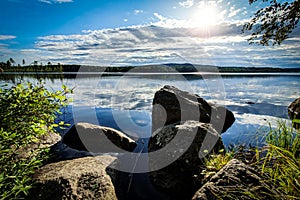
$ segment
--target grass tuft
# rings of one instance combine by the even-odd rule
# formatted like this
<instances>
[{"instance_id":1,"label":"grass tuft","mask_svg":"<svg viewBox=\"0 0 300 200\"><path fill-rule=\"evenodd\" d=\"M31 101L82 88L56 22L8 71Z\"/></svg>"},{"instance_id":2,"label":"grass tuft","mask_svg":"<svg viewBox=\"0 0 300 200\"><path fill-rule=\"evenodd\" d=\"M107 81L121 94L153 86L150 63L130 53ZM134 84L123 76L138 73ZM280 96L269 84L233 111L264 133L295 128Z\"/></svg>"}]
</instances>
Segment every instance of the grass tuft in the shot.
<instances>
[{"instance_id":1,"label":"grass tuft","mask_svg":"<svg viewBox=\"0 0 300 200\"><path fill-rule=\"evenodd\" d=\"M267 195L273 199L300 199L300 131L295 129L291 126L287 125L286 122L280 121L276 129L269 125L269 130L266 132L260 132L261 136L264 137L265 142L263 146L251 147L246 148L245 146L241 145L237 146L234 148L231 147L229 152L221 152L218 154L211 155L206 161L205 159L206 168L203 172L206 177L210 177L228 163L231 159L236 158L251 166L261 174L262 180L270 193ZM261 192L254 192L249 190L242 193L250 199L260 199ZM235 194L241 191L230 190L225 193L227 194L222 194L222 198L235 197Z\"/></svg>"}]
</instances>

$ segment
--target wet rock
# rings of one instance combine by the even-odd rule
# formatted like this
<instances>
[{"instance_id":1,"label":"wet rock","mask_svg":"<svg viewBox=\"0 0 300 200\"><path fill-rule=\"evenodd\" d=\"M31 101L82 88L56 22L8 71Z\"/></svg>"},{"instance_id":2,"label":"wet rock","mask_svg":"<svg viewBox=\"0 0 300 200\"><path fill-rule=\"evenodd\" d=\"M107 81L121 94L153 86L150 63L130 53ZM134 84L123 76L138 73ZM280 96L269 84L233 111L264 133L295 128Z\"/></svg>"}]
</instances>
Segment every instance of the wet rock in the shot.
<instances>
[{"instance_id":1,"label":"wet rock","mask_svg":"<svg viewBox=\"0 0 300 200\"><path fill-rule=\"evenodd\" d=\"M112 200L117 199L113 183L115 182L116 175L116 171L111 168L111 166L116 159L115 157L104 155L105 156L88 157L65 161L49 164L36 171L34 177L34 181L37 183L35 188L31 190L28 199L47 200L55 200L90 199L101 200L112 199Z\"/></svg>"},{"instance_id":2,"label":"wet rock","mask_svg":"<svg viewBox=\"0 0 300 200\"><path fill-rule=\"evenodd\" d=\"M156 95L153 100L152 119L152 132L161 127L181 121L185 121L190 120L198 121L206 123L211 123L218 132L224 132L232 125L235 120L233 113L224 107L210 104L202 98L197 95L182 91L175 87L166 85L154 94Z\"/></svg>"},{"instance_id":3,"label":"wet rock","mask_svg":"<svg viewBox=\"0 0 300 200\"><path fill-rule=\"evenodd\" d=\"M300 120L300 97L296 99L288 106L288 114L289 116L292 120L296 119ZM295 122L294 124L293 122L293 125L295 128L300 129L300 123Z\"/></svg>"},{"instance_id":4,"label":"wet rock","mask_svg":"<svg viewBox=\"0 0 300 200\"><path fill-rule=\"evenodd\" d=\"M137 145L135 141L130 138L123 133L114 129L87 123L79 123L70 128L70 130L63 136L63 143L72 148L81 151L87 151L95 153L117 152L121 152L122 150L129 151L133 151Z\"/></svg>"},{"instance_id":5,"label":"wet rock","mask_svg":"<svg viewBox=\"0 0 300 200\"><path fill-rule=\"evenodd\" d=\"M157 130L150 139L148 147L149 152L157 153L155 155L149 154L149 162L150 170L157 170L150 172L150 179L154 187L159 191L166 193L173 199L190 199L196 190L198 185L195 182L194 174L198 174L203 164L203 158L207 156L212 152L217 152L224 148L221 138L217 131L209 124L195 121L188 121L180 123L172 124L164 127Z\"/></svg>"},{"instance_id":6,"label":"wet rock","mask_svg":"<svg viewBox=\"0 0 300 200\"><path fill-rule=\"evenodd\" d=\"M192 199L195 200L213 200L222 199L226 200L232 199L272 199L272 192L269 188L263 181L260 176L258 172L240 161L235 159L234 159L229 162L206 183L196 192ZM256 195L256 198L252 197L246 194L251 194Z\"/></svg>"}]
</instances>

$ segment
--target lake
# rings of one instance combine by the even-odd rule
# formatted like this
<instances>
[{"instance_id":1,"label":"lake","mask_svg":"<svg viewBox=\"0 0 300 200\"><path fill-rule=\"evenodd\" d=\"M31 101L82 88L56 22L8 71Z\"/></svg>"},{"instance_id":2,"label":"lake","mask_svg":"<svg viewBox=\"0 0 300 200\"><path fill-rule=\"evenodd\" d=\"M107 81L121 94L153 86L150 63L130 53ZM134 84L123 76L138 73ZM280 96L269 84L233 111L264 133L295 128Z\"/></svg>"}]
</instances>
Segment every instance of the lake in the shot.
<instances>
[{"instance_id":1,"label":"lake","mask_svg":"<svg viewBox=\"0 0 300 200\"><path fill-rule=\"evenodd\" d=\"M130 73L120 74L87 73L51 74L25 74L21 75L10 73L0 74L0 86L5 87L5 84L13 84L23 81L38 82L38 79L42 79L49 90L60 90L63 84L74 89L74 94L70 95L73 99L69 107L61 109L65 113L57 117L71 124L79 122L88 122L118 129L136 139L138 144L134 154L122 155L118 157L121 168L118 180L120 181L120 189L127 199L169 199L164 194L154 189L147 173L149 168L147 156L147 142L151 132L151 118L152 102L155 92L165 85L172 85L189 92L197 94L210 102L225 106L234 113L236 121L226 132L221 135L224 143L227 147L231 144L263 144L258 136L263 131L269 129L269 123L275 128L278 121L283 120L289 122L287 108L290 103L300 96L300 74L268 74L262 73L258 74L224 73L184 74L162 73L134 74ZM67 131L61 131L62 135Z\"/></svg>"},{"instance_id":2,"label":"lake","mask_svg":"<svg viewBox=\"0 0 300 200\"><path fill-rule=\"evenodd\" d=\"M136 138L148 138L151 134L151 116L152 102L155 92L165 85L172 85L184 90L197 94L205 99L209 102L225 106L234 113L236 120L232 127L222 134L224 145L257 142L256 134L269 127L269 123L275 128L279 119L288 121L287 108L292 101L300 96L300 73L290 74L244 73L211 73L203 74L155 73L141 74L127 73L123 74L83 73L78 74L74 73L59 74L61 73L38 74L30 73L21 75L10 73L0 74L0 82L2 86L5 83L12 84L21 81L21 80L35 82L40 78L45 82L46 87L52 90L59 90L63 84L74 89L74 94L70 95L74 100L69 107L64 110L65 115L60 116L60 118L70 123L79 122L89 122L115 128L124 132L130 136Z\"/></svg>"}]
</instances>

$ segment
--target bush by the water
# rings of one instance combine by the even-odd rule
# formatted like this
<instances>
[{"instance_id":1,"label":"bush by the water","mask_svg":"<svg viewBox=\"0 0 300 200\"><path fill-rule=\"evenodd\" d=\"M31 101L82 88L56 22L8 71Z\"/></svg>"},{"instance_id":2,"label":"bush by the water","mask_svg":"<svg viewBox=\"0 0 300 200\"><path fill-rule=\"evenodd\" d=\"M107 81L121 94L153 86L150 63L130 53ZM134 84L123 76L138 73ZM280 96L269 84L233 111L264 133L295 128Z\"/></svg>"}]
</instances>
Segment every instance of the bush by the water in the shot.
<instances>
[{"instance_id":1,"label":"bush by the water","mask_svg":"<svg viewBox=\"0 0 300 200\"><path fill-rule=\"evenodd\" d=\"M59 125L54 123L56 114L59 113L60 108L67 105L68 101L66 94L72 92L64 86L61 91L52 92L46 89L42 83L33 84L29 83L21 84L22 83L12 86L2 85L0 88L0 149L0 199L18 199L23 196L27 195L33 184L30 176L33 174L35 169L41 166L48 156L48 149L42 148L33 149L32 152L26 152L26 156L22 155L22 149L33 143L37 143L41 137L54 131L53 128Z\"/></svg>"}]
</instances>

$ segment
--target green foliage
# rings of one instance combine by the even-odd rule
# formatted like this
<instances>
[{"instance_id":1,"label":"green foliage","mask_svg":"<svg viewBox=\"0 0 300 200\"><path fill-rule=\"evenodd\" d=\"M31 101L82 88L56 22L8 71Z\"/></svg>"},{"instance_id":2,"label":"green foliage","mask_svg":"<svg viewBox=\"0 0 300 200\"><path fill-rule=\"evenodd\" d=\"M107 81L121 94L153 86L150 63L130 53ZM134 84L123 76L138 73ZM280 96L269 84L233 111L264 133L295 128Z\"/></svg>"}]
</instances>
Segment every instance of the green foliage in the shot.
<instances>
[{"instance_id":1,"label":"green foliage","mask_svg":"<svg viewBox=\"0 0 300 200\"><path fill-rule=\"evenodd\" d=\"M44 134L45 127L53 128L53 122L57 113L61 107L66 105L67 101L66 94L70 91L64 86L63 91L52 92L48 91L41 83L35 86L29 82L26 87L22 84L18 84L8 89L0 89L0 110L1 114L0 119L0 125L5 131L18 134L19 140L21 142L27 141L27 139L33 139L42 134ZM27 133L25 134L20 134L18 133Z\"/></svg>"},{"instance_id":2,"label":"green foliage","mask_svg":"<svg viewBox=\"0 0 300 200\"><path fill-rule=\"evenodd\" d=\"M261 158L257 164L261 167L261 173L266 177L268 182L276 187L278 191L284 195L288 199L300 199L300 135L299 131L294 131L293 127L287 127L286 123L280 122L277 129L270 129L270 131L267 135L266 140L267 144L260 153L265 156L259 156ZM282 199L281 195L278 199Z\"/></svg>"},{"instance_id":3,"label":"green foliage","mask_svg":"<svg viewBox=\"0 0 300 200\"><path fill-rule=\"evenodd\" d=\"M292 121L293 125L293 127L300 130L300 119L298 119L294 118Z\"/></svg>"},{"instance_id":4,"label":"green foliage","mask_svg":"<svg viewBox=\"0 0 300 200\"><path fill-rule=\"evenodd\" d=\"M300 119L293 119L293 123L300 123Z\"/></svg>"},{"instance_id":5,"label":"green foliage","mask_svg":"<svg viewBox=\"0 0 300 200\"><path fill-rule=\"evenodd\" d=\"M287 39L289 34L296 28L299 21L300 11L300 0L288 1L267 0L263 0L263 2L269 2L269 6L260 9L255 13L253 18L249 22L244 25L242 32L255 29L249 40L250 44L255 43L268 46L270 44L274 45L278 44L279 45L286 39ZM252 4L258 0L249 0L249 3Z\"/></svg>"},{"instance_id":6,"label":"green foliage","mask_svg":"<svg viewBox=\"0 0 300 200\"><path fill-rule=\"evenodd\" d=\"M208 157L210 158L205 159L205 163L206 169L201 173L205 175L205 179L212 176L213 175L227 164L234 156L234 152L225 152L225 150L223 149L221 150L220 150L218 154L212 154Z\"/></svg>"},{"instance_id":7,"label":"green foliage","mask_svg":"<svg viewBox=\"0 0 300 200\"><path fill-rule=\"evenodd\" d=\"M53 127L57 126L54 122L56 115L61 107L66 105L68 101L65 95L70 91L64 85L62 91L52 92L46 89L42 83L35 85L28 83L25 87L22 83L12 87L4 86L0 89L0 110L1 114L0 119L0 199L18 199L27 194L32 185L31 175L33 174L35 169L41 166L48 155L47 153L48 149L42 148L25 148L31 145L38 142L42 136L47 134L53 131Z\"/></svg>"},{"instance_id":8,"label":"green foliage","mask_svg":"<svg viewBox=\"0 0 300 200\"><path fill-rule=\"evenodd\" d=\"M233 156L233 152L227 153L229 152L223 153L224 149L220 151L219 154L214 154L210 155L210 159L207 159L206 162L206 166L210 169L212 169L218 171L223 167L231 160Z\"/></svg>"}]
</instances>

